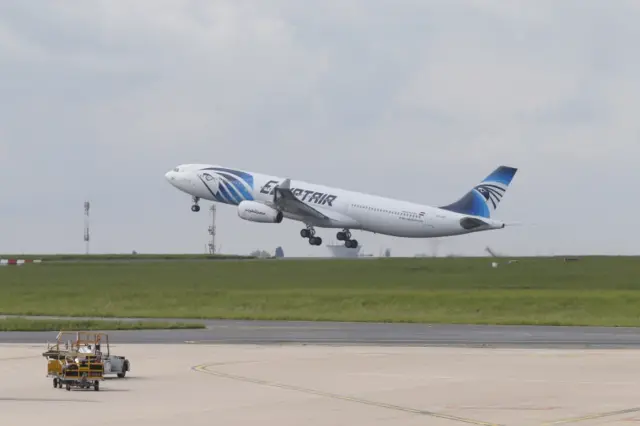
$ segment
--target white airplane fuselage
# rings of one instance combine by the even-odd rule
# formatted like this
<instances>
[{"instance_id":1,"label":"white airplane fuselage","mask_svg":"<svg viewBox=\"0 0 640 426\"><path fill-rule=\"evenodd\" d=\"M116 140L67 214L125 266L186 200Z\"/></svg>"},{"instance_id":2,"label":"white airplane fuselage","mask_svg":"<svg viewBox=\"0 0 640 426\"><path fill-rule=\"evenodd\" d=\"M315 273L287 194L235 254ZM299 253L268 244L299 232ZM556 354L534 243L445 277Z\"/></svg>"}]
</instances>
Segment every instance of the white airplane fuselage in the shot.
<instances>
[{"instance_id":1,"label":"white airplane fuselage","mask_svg":"<svg viewBox=\"0 0 640 426\"><path fill-rule=\"evenodd\" d=\"M287 186L295 198L293 208L299 202L315 210L319 215L311 215L287 208L279 209L274 203L274 189L285 182L286 178L221 166L201 164L181 165L166 174L167 180L176 188L192 196L196 203L201 199L223 204L237 206L240 217L249 221L279 223L282 217L302 222L308 227L333 228L348 230L360 230L392 236L408 238L426 238L458 235L487 230L504 228L504 223L489 218L487 214L479 215L405 201L290 179ZM483 190L478 186L471 191L479 190L474 203L490 202L489 196L477 197ZM513 176L511 174L500 195L499 201ZM489 212L493 209L483 206L481 211ZM281 213L279 221L275 219L277 212Z\"/></svg>"}]
</instances>

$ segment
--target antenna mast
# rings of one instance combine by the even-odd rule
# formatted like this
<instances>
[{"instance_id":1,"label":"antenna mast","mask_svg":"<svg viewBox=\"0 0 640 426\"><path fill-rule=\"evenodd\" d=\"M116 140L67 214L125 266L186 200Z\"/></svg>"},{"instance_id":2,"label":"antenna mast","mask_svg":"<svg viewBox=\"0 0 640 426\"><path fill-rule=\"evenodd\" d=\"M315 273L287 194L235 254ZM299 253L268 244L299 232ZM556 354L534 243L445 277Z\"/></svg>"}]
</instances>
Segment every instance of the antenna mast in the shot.
<instances>
[{"instance_id":1,"label":"antenna mast","mask_svg":"<svg viewBox=\"0 0 640 426\"><path fill-rule=\"evenodd\" d=\"M85 201L84 206L84 237L86 254L89 254L90 240L90 203L89 201Z\"/></svg>"},{"instance_id":2,"label":"antenna mast","mask_svg":"<svg viewBox=\"0 0 640 426\"><path fill-rule=\"evenodd\" d=\"M209 253L213 255L216 251L215 243L216 231L216 207L213 203L210 208L211 224L208 229L208 232L210 236L210 241L208 244Z\"/></svg>"}]
</instances>

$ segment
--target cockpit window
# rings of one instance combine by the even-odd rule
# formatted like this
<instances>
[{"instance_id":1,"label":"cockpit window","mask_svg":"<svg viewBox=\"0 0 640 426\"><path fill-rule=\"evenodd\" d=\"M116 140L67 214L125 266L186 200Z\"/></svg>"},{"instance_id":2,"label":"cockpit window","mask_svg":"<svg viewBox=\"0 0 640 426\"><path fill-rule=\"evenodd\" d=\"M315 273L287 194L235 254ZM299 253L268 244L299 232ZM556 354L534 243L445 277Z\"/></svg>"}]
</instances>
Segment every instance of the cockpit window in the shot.
<instances>
[{"instance_id":1,"label":"cockpit window","mask_svg":"<svg viewBox=\"0 0 640 426\"><path fill-rule=\"evenodd\" d=\"M174 171L175 172L179 172L180 170L178 167L174 168L173 172Z\"/></svg>"}]
</instances>

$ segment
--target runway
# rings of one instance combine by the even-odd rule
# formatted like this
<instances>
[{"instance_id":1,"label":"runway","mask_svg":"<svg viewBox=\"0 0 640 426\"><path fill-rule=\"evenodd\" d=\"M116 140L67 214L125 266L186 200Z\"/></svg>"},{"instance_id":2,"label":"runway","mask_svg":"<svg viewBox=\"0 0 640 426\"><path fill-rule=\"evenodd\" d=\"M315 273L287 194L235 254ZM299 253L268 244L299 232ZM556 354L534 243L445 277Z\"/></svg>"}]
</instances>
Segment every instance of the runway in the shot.
<instances>
[{"instance_id":1,"label":"runway","mask_svg":"<svg viewBox=\"0 0 640 426\"><path fill-rule=\"evenodd\" d=\"M582 327L452 325L356 323L218 320L171 319L171 321L206 323L207 329L184 330L108 331L112 342L132 344L199 344L296 344L406 346L425 346L558 348L640 348L640 329L631 328ZM55 339L56 332L0 332L0 343L41 343Z\"/></svg>"}]
</instances>

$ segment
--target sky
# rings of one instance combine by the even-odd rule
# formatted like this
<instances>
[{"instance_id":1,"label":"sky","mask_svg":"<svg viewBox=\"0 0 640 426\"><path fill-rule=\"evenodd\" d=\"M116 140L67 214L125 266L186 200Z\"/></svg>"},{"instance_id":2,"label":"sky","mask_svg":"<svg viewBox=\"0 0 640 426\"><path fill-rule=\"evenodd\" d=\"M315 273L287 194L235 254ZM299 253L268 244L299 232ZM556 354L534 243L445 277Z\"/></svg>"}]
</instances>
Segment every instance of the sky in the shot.
<instances>
[{"instance_id":1,"label":"sky","mask_svg":"<svg viewBox=\"0 0 640 426\"><path fill-rule=\"evenodd\" d=\"M208 204L197 214L190 211L191 199L168 184L163 174L180 163L211 163L438 206L455 201L499 165L511 165L519 169L495 216L522 225L497 231L432 240L406 239L354 231L364 253L377 255L388 246L395 257L428 254L484 255L485 246L506 255L597 254L639 254L640 240L634 216L639 212L640 106L640 3L634 0L496 1L427 0L225 1L203 0L108 0L100 1L2 0L0 10L0 253L83 253L84 201L91 201L91 253L203 253L208 239ZM233 206L217 207L217 241L220 252L240 254L282 246L287 256L327 256L327 248L311 246L299 236L300 223L260 224L241 220ZM326 243L334 239L336 230L317 230Z\"/></svg>"}]
</instances>

